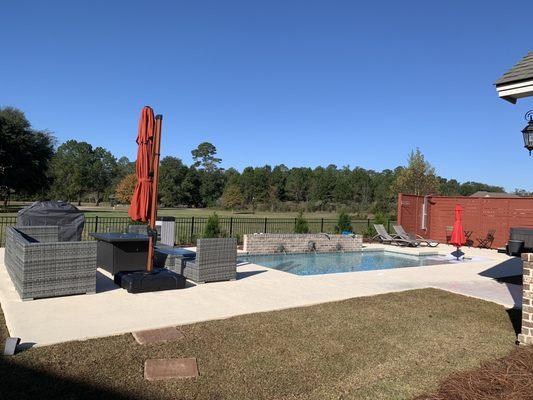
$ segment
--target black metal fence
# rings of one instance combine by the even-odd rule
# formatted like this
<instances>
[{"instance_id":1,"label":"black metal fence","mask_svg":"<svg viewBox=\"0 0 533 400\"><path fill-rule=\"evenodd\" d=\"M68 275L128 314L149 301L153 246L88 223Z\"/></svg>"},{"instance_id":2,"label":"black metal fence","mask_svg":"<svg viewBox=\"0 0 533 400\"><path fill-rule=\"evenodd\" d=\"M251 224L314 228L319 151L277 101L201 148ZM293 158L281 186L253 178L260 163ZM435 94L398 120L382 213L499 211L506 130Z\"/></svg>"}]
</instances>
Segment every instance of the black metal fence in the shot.
<instances>
[{"instance_id":1,"label":"black metal fence","mask_svg":"<svg viewBox=\"0 0 533 400\"><path fill-rule=\"evenodd\" d=\"M297 218L253 218L231 217L219 217L221 229L225 235L237 238L240 244L244 234L261 233L293 233ZM126 232L129 225L134 224L129 217L86 217L82 240L92 240L88 233L97 232ZM180 244L187 244L194 243L197 238L202 236L208 217L176 217L175 224L175 243ZM314 218L316 219L306 219L311 233L334 233L337 219ZM16 224L16 216L0 217L0 247L5 246L5 228ZM374 221L370 219L352 220L353 231L357 233L363 233L370 230ZM394 221L388 221L385 226L389 231Z\"/></svg>"}]
</instances>

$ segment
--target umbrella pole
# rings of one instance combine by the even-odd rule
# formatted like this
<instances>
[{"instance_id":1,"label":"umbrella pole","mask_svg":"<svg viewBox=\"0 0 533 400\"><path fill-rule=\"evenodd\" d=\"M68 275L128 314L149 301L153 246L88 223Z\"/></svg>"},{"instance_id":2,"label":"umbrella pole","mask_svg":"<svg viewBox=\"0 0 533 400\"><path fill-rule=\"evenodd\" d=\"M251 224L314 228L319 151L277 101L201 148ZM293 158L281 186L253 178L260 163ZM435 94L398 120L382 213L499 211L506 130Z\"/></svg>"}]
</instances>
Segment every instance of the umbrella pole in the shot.
<instances>
[{"instance_id":1,"label":"umbrella pole","mask_svg":"<svg viewBox=\"0 0 533 400\"><path fill-rule=\"evenodd\" d=\"M152 168L152 195L149 221L151 233L149 236L149 246L148 251L147 266L146 268L148 272L152 272L153 268L153 264L155 241L156 224L157 210L158 186L158 182L160 154L162 120L163 116L159 114L155 118L155 126L153 147Z\"/></svg>"}]
</instances>

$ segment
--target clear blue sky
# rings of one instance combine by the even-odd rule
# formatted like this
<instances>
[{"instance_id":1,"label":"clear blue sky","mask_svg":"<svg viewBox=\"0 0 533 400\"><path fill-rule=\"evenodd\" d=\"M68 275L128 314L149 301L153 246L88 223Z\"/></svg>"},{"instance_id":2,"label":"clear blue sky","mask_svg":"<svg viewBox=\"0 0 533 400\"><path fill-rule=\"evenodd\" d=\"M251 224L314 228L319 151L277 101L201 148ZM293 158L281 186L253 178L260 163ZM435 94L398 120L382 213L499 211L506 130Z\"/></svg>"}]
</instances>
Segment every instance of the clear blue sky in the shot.
<instances>
[{"instance_id":1,"label":"clear blue sky","mask_svg":"<svg viewBox=\"0 0 533 400\"><path fill-rule=\"evenodd\" d=\"M191 161L190 150L205 140L216 145L225 168L284 163L289 166L350 165L380 170L404 164L409 151L418 146L440 175L501 185L511 190L517 187L533 190L531 175L533 161L522 146L523 114L533 106L533 98L512 105L498 98L492 83L533 47L529 1L469 1L319 1L222 1L64 1L9 1L2 4L0 80L0 106L16 106L25 112L35 128L52 130L60 142L72 138L108 148L117 156L135 157L136 148L134 142L139 112L145 103L164 115L162 153Z\"/></svg>"}]
</instances>

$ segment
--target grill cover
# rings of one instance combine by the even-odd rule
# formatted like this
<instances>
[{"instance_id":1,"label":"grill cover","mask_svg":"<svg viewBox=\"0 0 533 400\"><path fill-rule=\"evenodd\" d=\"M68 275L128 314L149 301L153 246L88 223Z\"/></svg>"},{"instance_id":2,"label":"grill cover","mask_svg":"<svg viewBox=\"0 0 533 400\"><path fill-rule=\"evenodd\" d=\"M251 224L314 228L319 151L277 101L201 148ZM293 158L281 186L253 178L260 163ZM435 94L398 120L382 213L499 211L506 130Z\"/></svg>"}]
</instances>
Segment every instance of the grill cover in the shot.
<instances>
[{"instance_id":1,"label":"grill cover","mask_svg":"<svg viewBox=\"0 0 533 400\"><path fill-rule=\"evenodd\" d=\"M17 226L59 226L59 241L80 241L84 225L85 219L84 214L75 207L69 203L58 201L46 201L40 202L38 201L18 212L17 221Z\"/></svg>"}]
</instances>

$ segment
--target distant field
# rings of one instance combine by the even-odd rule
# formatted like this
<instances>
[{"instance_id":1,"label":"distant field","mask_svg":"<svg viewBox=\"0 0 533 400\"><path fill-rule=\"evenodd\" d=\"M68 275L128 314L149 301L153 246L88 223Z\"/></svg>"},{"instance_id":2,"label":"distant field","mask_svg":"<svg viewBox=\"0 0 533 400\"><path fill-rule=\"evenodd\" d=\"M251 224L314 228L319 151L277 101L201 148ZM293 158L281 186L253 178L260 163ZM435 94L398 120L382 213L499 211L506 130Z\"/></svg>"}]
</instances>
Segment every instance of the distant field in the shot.
<instances>
[{"instance_id":1,"label":"distant field","mask_svg":"<svg viewBox=\"0 0 533 400\"><path fill-rule=\"evenodd\" d=\"M209 208L201 209L188 208L168 209L163 208L158 210L158 215L181 217L205 217L211 215L214 211L221 217L240 217L244 218L249 217L289 218L296 217L298 213L294 212L271 212L257 211L253 213L251 212L233 212L228 210L212 209ZM127 207L114 210L107 208L103 209L83 207L83 210L87 216L127 216ZM304 215L309 218L336 218L338 213L324 212L314 212L312 213L305 213Z\"/></svg>"},{"instance_id":2,"label":"distant field","mask_svg":"<svg viewBox=\"0 0 533 400\"><path fill-rule=\"evenodd\" d=\"M249 212L233 212L228 210L224 210L208 208L199 209L195 208L162 208L158 210L158 215L163 216L188 217L205 217L211 215L214 211L221 217L235 217L250 218L254 217L282 218L292 218L297 216L297 212L267 212L263 211ZM88 205L83 205L79 207L87 216L114 217L127 216L128 206L119 206L114 210L108 206L95 207ZM337 218L338 213L330 212L312 212L303 214L307 218L321 218L328 219ZM7 213L0 213L0 217L5 216L15 216L17 212L11 212ZM21 208L28 204L20 204Z\"/></svg>"}]
</instances>

